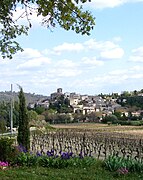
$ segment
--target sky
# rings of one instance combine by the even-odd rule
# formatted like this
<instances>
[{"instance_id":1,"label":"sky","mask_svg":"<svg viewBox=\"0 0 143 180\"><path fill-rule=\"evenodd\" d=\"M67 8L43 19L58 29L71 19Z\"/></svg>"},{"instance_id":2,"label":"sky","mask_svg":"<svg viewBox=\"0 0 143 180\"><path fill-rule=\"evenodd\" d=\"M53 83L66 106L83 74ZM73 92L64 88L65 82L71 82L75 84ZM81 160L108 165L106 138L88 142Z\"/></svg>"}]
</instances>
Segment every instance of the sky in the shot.
<instances>
[{"instance_id":1,"label":"sky","mask_svg":"<svg viewBox=\"0 0 143 180\"><path fill-rule=\"evenodd\" d=\"M57 88L62 88L64 92L75 92L81 94L85 94L94 95L102 93L119 93L123 91L131 91L143 89L143 19L142 21L143 13L143 0L92 0L92 2L84 4L84 8L89 10L96 19L96 24L90 36L77 34L71 31L66 31L58 27L51 30L47 29L40 24L41 17L37 18L34 13L30 18L31 18L32 27L27 36L20 36L17 40L25 51L19 52L13 56L12 60L0 58L0 91L9 91L12 83L13 85L13 90L18 92L18 84L23 87L24 92L34 93L44 95L49 95L57 90ZM15 15L15 19L23 12L20 8ZM27 24L26 19L22 18L18 23Z\"/></svg>"}]
</instances>

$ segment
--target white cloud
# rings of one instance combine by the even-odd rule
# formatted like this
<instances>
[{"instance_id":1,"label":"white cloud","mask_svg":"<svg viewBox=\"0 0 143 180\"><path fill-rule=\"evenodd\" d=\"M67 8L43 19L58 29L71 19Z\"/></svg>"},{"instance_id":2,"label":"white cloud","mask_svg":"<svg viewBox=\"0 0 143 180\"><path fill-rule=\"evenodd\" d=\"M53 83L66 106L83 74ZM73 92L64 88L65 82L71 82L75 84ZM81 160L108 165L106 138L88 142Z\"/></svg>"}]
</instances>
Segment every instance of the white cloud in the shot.
<instances>
[{"instance_id":1,"label":"white cloud","mask_svg":"<svg viewBox=\"0 0 143 180\"><path fill-rule=\"evenodd\" d=\"M56 63L56 67L67 68L75 68L77 65L77 63L75 63L71 60L66 59L62 60L61 60Z\"/></svg>"},{"instance_id":2,"label":"white cloud","mask_svg":"<svg viewBox=\"0 0 143 180\"><path fill-rule=\"evenodd\" d=\"M114 75L115 76L119 75L119 76L124 74L128 71L124 69L120 70L122 69L117 69L108 73L110 74L108 75Z\"/></svg>"},{"instance_id":3,"label":"white cloud","mask_svg":"<svg viewBox=\"0 0 143 180\"><path fill-rule=\"evenodd\" d=\"M66 59L62 60L61 60L57 62L56 62L52 70L52 73L58 77L73 77L77 76L82 73L82 70L80 68L79 63L80 62L76 63L71 60Z\"/></svg>"},{"instance_id":4,"label":"white cloud","mask_svg":"<svg viewBox=\"0 0 143 180\"><path fill-rule=\"evenodd\" d=\"M130 61L135 62L143 62L143 47L138 47L140 48L134 49L132 50L132 54L129 58Z\"/></svg>"},{"instance_id":5,"label":"white cloud","mask_svg":"<svg viewBox=\"0 0 143 180\"><path fill-rule=\"evenodd\" d=\"M135 62L141 62L142 64L143 60L143 57L139 56L131 56L129 59L130 61Z\"/></svg>"},{"instance_id":6,"label":"white cloud","mask_svg":"<svg viewBox=\"0 0 143 180\"><path fill-rule=\"evenodd\" d=\"M82 71L78 69L59 69L57 73L57 76L60 77L76 77L82 73Z\"/></svg>"},{"instance_id":7,"label":"white cloud","mask_svg":"<svg viewBox=\"0 0 143 180\"><path fill-rule=\"evenodd\" d=\"M143 67L138 65L136 65L131 68L129 69L134 72L135 71L143 71Z\"/></svg>"},{"instance_id":8,"label":"white cloud","mask_svg":"<svg viewBox=\"0 0 143 180\"><path fill-rule=\"evenodd\" d=\"M24 51L16 54L15 57L16 62L19 62L18 66L17 64L17 69L27 69L31 68L35 69L36 67L40 68L40 66L45 66L46 64L50 64L51 61L50 58L47 57L39 51L35 49L29 48L25 48Z\"/></svg>"},{"instance_id":9,"label":"white cloud","mask_svg":"<svg viewBox=\"0 0 143 180\"><path fill-rule=\"evenodd\" d=\"M64 53L69 52L81 52L85 53L89 52L93 53L93 50L99 54L98 56L105 59L117 59L122 58L124 54L124 50L116 43L115 43L112 41L96 41L96 39L89 39L89 40L82 43L64 43L58 46L53 48L53 52L60 55L60 54L64 52ZM49 52L48 49L47 52ZM45 51L46 53L46 50Z\"/></svg>"},{"instance_id":10,"label":"white cloud","mask_svg":"<svg viewBox=\"0 0 143 180\"><path fill-rule=\"evenodd\" d=\"M18 52L14 57L14 58L25 59L37 58L41 57L41 52L38 50L30 48L25 48L23 52Z\"/></svg>"},{"instance_id":11,"label":"white cloud","mask_svg":"<svg viewBox=\"0 0 143 180\"><path fill-rule=\"evenodd\" d=\"M98 92L100 88L101 90L101 92L108 92L109 88L111 93L117 90L118 90L118 92L126 89L127 90L135 88L135 84L138 82L143 82L142 80L143 78L143 74L142 72L138 72L136 67L130 67L132 68L124 69L115 69L114 71L102 73L96 74L96 76L89 76L87 79L87 77L81 81L82 80L75 79L71 84L71 88L72 86L74 87L78 86L79 89L85 87L89 87L89 89L98 89Z\"/></svg>"},{"instance_id":12,"label":"white cloud","mask_svg":"<svg viewBox=\"0 0 143 180\"><path fill-rule=\"evenodd\" d=\"M140 48L134 49L132 51L133 55L138 56L143 56L143 47L138 47Z\"/></svg>"},{"instance_id":13,"label":"white cloud","mask_svg":"<svg viewBox=\"0 0 143 180\"><path fill-rule=\"evenodd\" d=\"M65 43L67 42L63 43L63 44L53 48L53 50L55 53L62 54L60 53L64 51L68 51L72 52L73 51L78 52L84 49L83 45L79 43Z\"/></svg>"},{"instance_id":14,"label":"white cloud","mask_svg":"<svg viewBox=\"0 0 143 180\"><path fill-rule=\"evenodd\" d=\"M133 79L142 79L143 77L143 73L137 73L139 74L134 74L130 77Z\"/></svg>"},{"instance_id":15,"label":"white cloud","mask_svg":"<svg viewBox=\"0 0 143 180\"><path fill-rule=\"evenodd\" d=\"M85 65L86 63L86 66L92 66L90 67L95 66L100 66L104 65L104 62L102 61L97 60L96 57L88 58L90 57L84 57L83 59L82 57L82 61Z\"/></svg>"},{"instance_id":16,"label":"white cloud","mask_svg":"<svg viewBox=\"0 0 143 180\"><path fill-rule=\"evenodd\" d=\"M106 50L115 50L121 47L117 44L110 41L96 41L92 39L90 41L83 43L83 47L88 51L89 56L84 56L83 51L80 58L73 54L70 58L63 59L62 55L59 60L54 56L48 57L43 51L39 51L35 49L28 48L23 52L16 55L12 61L7 61L7 63L2 63L1 66L0 76L7 84L13 83L17 83L28 89L38 90L42 92L47 90L42 90L51 87L66 87L74 89L74 87L79 89L85 87L85 92L87 88L93 89L97 89L97 91L103 90L108 88L112 89L113 86L120 87L130 87L129 83L135 83L138 81L142 82L143 76L143 68L140 66L135 66L122 69L123 68L116 69L116 67L111 71L103 65L107 62L99 60L100 59L103 52ZM138 48L138 50L133 50L134 55L142 54L142 48ZM89 54L93 51L94 52L98 52L99 56L95 56L95 54ZM115 58L117 58L118 50L115 54L112 52ZM110 58L108 54L106 54L106 58Z\"/></svg>"},{"instance_id":17,"label":"white cloud","mask_svg":"<svg viewBox=\"0 0 143 180\"><path fill-rule=\"evenodd\" d=\"M57 69L53 68L51 69L47 72L47 76L51 75L49 76L53 77L57 77L59 80L59 78L76 77L82 73L83 72L79 69L75 68L72 69L68 68L59 68Z\"/></svg>"},{"instance_id":18,"label":"white cloud","mask_svg":"<svg viewBox=\"0 0 143 180\"><path fill-rule=\"evenodd\" d=\"M85 44L84 42L85 46L87 46L86 48L93 50L98 50L100 54L101 59L102 58L109 59L117 59L122 58L124 54L124 50L117 44L111 41L97 41L94 39L90 39L90 40L85 42Z\"/></svg>"},{"instance_id":19,"label":"white cloud","mask_svg":"<svg viewBox=\"0 0 143 180\"><path fill-rule=\"evenodd\" d=\"M21 64L16 68L21 69L25 68L23 69L27 68L25 69L31 68L35 68L36 67L40 68L40 66L44 65L45 67L46 64L50 64L50 59L45 57L38 57L40 58L35 58L31 60L27 60L27 61Z\"/></svg>"},{"instance_id":20,"label":"white cloud","mask_svg":"<svg viewBox=\"0 0 143 180\"><path fill-rule=\"evenodd\" d=\"M121 48L112 48L114 49L109 49L102 52L101 52L100 56L101 54L101 58L110 59L118 59L122 58L124 54L124 50Z\"/></svg>"}]
</instances>

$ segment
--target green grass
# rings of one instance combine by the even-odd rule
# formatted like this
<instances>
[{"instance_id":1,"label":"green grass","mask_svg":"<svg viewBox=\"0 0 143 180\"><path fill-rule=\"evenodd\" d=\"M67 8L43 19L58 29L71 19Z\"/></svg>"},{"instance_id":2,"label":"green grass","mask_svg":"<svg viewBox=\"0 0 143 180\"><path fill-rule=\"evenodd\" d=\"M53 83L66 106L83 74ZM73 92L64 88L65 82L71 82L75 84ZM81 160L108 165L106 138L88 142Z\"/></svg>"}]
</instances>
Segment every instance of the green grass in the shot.
<instances>
[{"instance_id":1,"label":"green grass","mask_svg":"<svg viewBox=\"0 0 143 180\"><path fill-rule=\"evenodd\" d=\"M0 170L0 180L45 180L141 180L143 179L143 175L139 174L131 174L119 176L114 172L110 172L106 170L102 167L102 165L101 161L97 161L96 164L86 168L78 168L72 167L60 169L46 168L40 167L34 168L22 167L18 168L14 168L7 170Z\"/></svg>"}]
</instances>

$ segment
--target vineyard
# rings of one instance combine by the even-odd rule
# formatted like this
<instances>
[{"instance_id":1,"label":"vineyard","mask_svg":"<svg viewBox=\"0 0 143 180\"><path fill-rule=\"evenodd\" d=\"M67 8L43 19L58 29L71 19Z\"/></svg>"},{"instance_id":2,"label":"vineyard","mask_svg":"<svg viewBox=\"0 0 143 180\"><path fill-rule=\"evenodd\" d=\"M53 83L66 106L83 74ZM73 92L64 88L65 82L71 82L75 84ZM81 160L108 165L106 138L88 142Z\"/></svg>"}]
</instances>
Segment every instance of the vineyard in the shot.
<instances>
[{"instance_id":1,"label":"vineyard","mask_svg":"<svg viewBox=\"0 0 143 180\"><path fill-rule=\"evenodd\" d=\"M110 126L104 125L86 124L78 125L61 125L60 126L56 125L54 130L49 131L45 134L36 134L36 133L32 135L31 144L31 149L34 153L39 152L43 154L49 152L54 154L58 156L62 152L71 152L78 155L82 157L87 156L91 156L95 157L99 159L105 159L107 156L112 155L129 158L133 158L141 161L143 157L143 136L142 138L143 127L139 126L140 127L126 126Z\"/></svg>"}]
</instances>

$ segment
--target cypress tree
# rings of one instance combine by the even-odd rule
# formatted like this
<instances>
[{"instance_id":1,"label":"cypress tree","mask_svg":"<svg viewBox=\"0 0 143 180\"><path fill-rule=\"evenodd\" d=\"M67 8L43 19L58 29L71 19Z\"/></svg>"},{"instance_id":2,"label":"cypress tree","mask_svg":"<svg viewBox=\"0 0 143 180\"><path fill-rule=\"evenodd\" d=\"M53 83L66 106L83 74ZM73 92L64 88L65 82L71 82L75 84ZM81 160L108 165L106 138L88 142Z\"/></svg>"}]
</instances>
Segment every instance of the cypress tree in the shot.
<instances>
[{"instance_id":1,"label":"cypress tree","mask_svg":"<svg viewBox=\"0 0 143 180\"><path fill-rule=\"evenodd\" d=\"M19 99L19 121L18 134L17 138L18 144L22 146L28 151L30 148L30 136L29 121L27 110L25 97L24 94L23 90L20 86Z\"/></svg>"}]
</instances>

